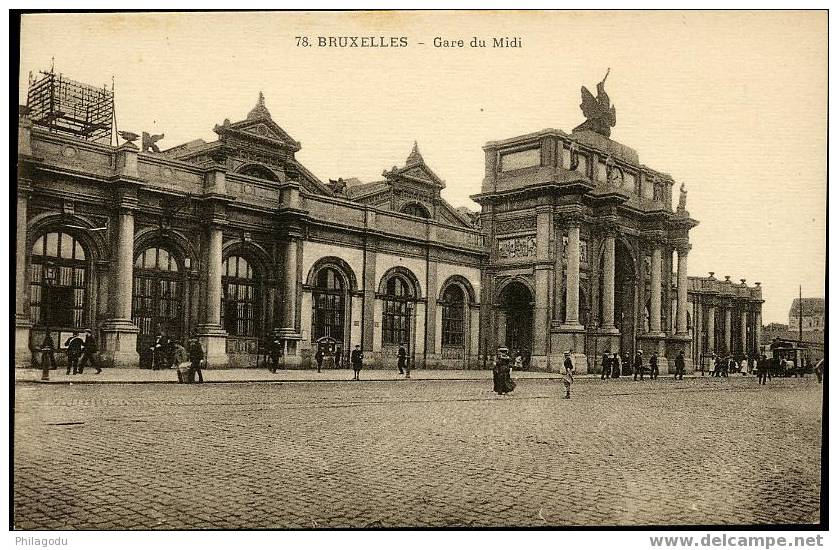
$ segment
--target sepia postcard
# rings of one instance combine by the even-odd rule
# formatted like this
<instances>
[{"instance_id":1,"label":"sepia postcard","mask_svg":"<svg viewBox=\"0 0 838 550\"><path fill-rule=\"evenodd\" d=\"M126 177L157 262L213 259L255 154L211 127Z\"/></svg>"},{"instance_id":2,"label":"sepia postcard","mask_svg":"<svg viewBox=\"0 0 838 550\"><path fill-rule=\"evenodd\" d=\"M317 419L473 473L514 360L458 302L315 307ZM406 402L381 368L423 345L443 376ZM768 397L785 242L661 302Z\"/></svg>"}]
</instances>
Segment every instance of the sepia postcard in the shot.
<instances>
[{"instance_id":1,"label":"sepia postcard","mask_svg":"<svg viewBox=\"0 0 838 550\"><path fill-rule=\"evenodd\" d=\"M828 11L380 11L13 12L12 94L18 94L11 194L17 233L9 239L14 295L10 524L17 546L73 546L70 531L510 529L693 530L695 537L645 537L638 547L819 547L828 528L826 302ZM749 540L741 529L773 531Z\"/></svg>"}]
</instances>

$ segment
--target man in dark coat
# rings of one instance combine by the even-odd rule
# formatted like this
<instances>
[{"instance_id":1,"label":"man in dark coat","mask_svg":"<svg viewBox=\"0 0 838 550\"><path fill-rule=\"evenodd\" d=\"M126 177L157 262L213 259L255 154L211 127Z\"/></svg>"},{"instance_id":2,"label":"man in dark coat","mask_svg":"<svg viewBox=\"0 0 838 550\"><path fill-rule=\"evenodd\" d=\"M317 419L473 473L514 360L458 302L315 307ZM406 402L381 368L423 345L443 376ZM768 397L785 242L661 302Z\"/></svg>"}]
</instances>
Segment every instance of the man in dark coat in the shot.
<instances>
[{"instance_id":1,"label":"man in dark coat","mask_svg":"<svg viewBox=\"0 0 838 550\"><path fill-rule=\"evenodd\" d=\"M315 354L314 359L316 364L317 372L321 372L324 356L324 354L322 350L318 349L316 353Z\"/></svg>"},{"instance_id":2,"label":"man in dark coat","mask_svg":"<svg viewBox=\"0 0 838 550\"><path fill-rule=\"evenodd\" d=\"M277 334L274 334L268 345L269 352L271 363L269 369L272 373L276 373L279 362L279 358L283 355L282 342Z\"/></svg>"},{"instance_id":3,"label":"man in dark coat","mask_svg":"<svg viewBox=\"0 0 838 550\"><path fill-rule=\"evenodd\" d=\"M159 370L165 367L166 357L168 350L168 341L166 337L162 335L159 331L151 348L153 360L152 369L155 370Z\"/></svg>"},{"instance_id":4,"label":"man in dark coat","mask_svg":"<svg viewBox=\"0 0 838 550\"><path fill-rule=\"evenodd\" d=\"M656 351L654 351L651 356L649 361L650 369L650 380L654 380L658 378L659 371L658 364L658 355Z\"/></svg>"},{"instance_id":5,"label":"man in dark coat","mask_svg":"<svg viewBox=\"0 0 838 550\"><path fill-rule=\"evenodd\" d=\"M350 361L354 372L354 376L353 380L360 380L359 375L362 368L363 362L363 354L360 345L356 345L354 350L351 352Z\"/></svg>"},{"instance_id":6,"label":"man in dark coat","mask_svg":"<svg viewBox=\"0 0 838 550\"><path fill-rule=\"evenodd\" d=\"M199 383L203 383L202 368L202 363L204 359L204 352L201 344L198 338L193 338L190 343L188 353L189 353L190 371L187 379L187 383L192 383L195 379L195 375L197 374Z\"/></svg>"},{"instance_id":7,"label":"man in dark coat","mask_svg":"<svg viewBox=\"0 0 838 550\"><path fill-rule=\"evenodd\" d=\"M67 349L66 353L68 360L66 375L70 375L71 371L73 375L79 374L82 372L79 368L79 360L82 355L84 347L84 341L79 336L78 331L73 331L72 336L65 341L64 345Z\"/></svg>"},{"instance_id":8,"label":"man in dark coat","mask_svg":"<svg viewBox=\"0 0 838 550\"><path fill-rule=\"evenodd\" d=\"M633 368L634 376L634 380L637 380L638 373L642 382L644 373L643 368L642 350L639 349L636 354L634 359Z\"/></svg>"},{"instance_id":9,"label":"man in dark coat","mask_svg":"<svg viewBox=\"0 0 838 550\"><path fill-rule=\"evenodd\" d=\"M83 355L79 364L78 373L82 374L85 366L89 363L96 369L96 374L102 373L102 370L97 356L98 350L98 344L96 339L93 335L91 330L87 328L83 349Z\"/></svg>"},{"instance_id":10,"label":"man in dark coat","mask_svg":"<svg viewBox=\"0 0 838 550\"><path fill-rule=\"evenodd\" d=\"M574 370L574 366L572 358L572 350L568 350L565 354L565 357L563 365L565 370L565 374L563 378L563 383L566 390L565 399L571 399L571 386L574 380L573 375Z\"/></svg>"},{"instance_id":11,"label":"man in dark coat","mask_svg":"<svg viewBox=\"0 0 838 550\"><path fill-rule=\"evenodd\" d=\"M611 377L612 362L609 351L606 351L602 357L602 365L601 380L607 379Z\"/></svg>"},{"instance_id":12,"label":"man in dark coat","mask_svg":"<svg viewBox=\"0 0 838 550\"><path fill-rule=\"evenodd\" d=\"M399 374L404 374L406 365L407 358L407 354L404 343L401 343L397 352L397 363Z\"/></svg>"},{"instance_id":13,"label":"man in dark coat","mask_svg":"<svg viewBox=\"0 0 838 550\"><path fill-rule=\"evenodd\" d=\"M679 353L675 360L675 379L683 380L683 376L685 371L685 364L684 351L682 348Z\"/></svg>"}]
</instances>

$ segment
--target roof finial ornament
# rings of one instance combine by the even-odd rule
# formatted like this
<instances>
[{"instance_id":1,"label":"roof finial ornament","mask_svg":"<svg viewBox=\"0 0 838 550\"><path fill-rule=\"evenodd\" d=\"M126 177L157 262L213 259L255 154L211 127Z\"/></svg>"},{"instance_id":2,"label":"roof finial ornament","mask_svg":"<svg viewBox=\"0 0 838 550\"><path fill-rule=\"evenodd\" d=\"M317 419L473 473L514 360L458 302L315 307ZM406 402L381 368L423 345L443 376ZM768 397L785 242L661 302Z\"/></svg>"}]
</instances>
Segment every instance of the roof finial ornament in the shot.
<instances>
[{"instance_id":1,"label":"roof finial ornament","mask_svg":"<svg viewBox=\"0 0 838 550\"><path fill-rule=\"evenodd\" d=\"M418 144L417 140L414 140L414 144L411 152L407 159L406 165L410 165L420 163L424 163L423 157L420 153L418 148Z\"/></svg>"},{"instance_id":2,"label":"roof finial ornament","mask_svg":"<svg viewBox=\"0 0 838 550\"><path fill-rule=\"evenodd\" d=\"M260 89L259 95L256 106L250 111L247 117L249 119L267 118L271 118L271 116L265 105L265 100L263 92Z\"/></svg>"}]
</instances>

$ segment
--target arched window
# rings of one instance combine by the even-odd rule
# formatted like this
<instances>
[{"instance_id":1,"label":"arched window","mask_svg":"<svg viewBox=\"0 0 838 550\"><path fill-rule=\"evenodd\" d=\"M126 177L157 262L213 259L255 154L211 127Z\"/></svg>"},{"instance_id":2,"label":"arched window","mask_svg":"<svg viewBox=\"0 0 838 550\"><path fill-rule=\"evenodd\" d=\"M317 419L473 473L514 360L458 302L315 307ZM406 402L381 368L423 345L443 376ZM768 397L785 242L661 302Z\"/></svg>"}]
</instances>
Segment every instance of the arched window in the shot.
<instances>
[{"instance_id":1,"label":"arched window","mask_svg":"<svg viewBox=\"0 0 838 550\"><path fill-rule=\"evenodd\" d=\"M386 294L384 298L383 327L383 344L396 344L409 343L410 329L410 322L414 297L413 287L406 279L399 275L394 275L386 283Z\"/></svg>"},{"instance_id":2,"label":"arched window","mask_svg":"<svg viewBox=\"0 0 838 550\"><path fill-rule=\"evenodd\" d=\"M38 238L31 249L30 282L30 315L36 326L48 326L56 328L82 328L85 324L87 270L86 253L82 245L70 234L59 232L50 232ZM50 268L52 280L49 285L44 276L46 267Z\"/></svg>"},{"instance_id":3,"label":"arched window","mask_svg":"<svg viewBox=\"0 0 838 550\"><path fill-rule=\"evenodd\" d=\"M271 181L279 181L277 175L272 171L266 167L258 164L251 164L243 167L239 170L241 174Z\"/></svg>"},{"instance_id":4,"label":"arched window","mask_svg":"<svg viewBox=\"0 0 838 550\"><path fill-rule=\"evenodd\" d=\"M410 203L403 207L401 211L402 213L410 215L427 219L430 218L430 214L428 210L422 205L418 203Z\"/></svg>"},{"instance_id":5,"label":"arched window","mask_svg":"<svg viewBox=\"0 0 838 550\"><path fill-rule=\"evenodd\" d=\"M457 284L452 284L448 286L443 294L442 315L442 344L446 346L451 346L462 347L464 344L464 331L465 299L463 291Z\"/></svg>"},{"instance_id":6,"label":"arched window","mask_svg":"<svg viewBox=\"0 0 838 550\"><path fill-rule=\"evenodd\" d=\"M338 270L332 267L324 267L317 272L313 294L312 336L313 340L328 336L340 342L344 340L345 308L346 300L345 295L344 278Z\"/></svg>"},{"instance_id":7,"label":"arched window","mask_svg":"<svg viewBox=\"0 0 838 550\"><path fill-rule=\"evenodd\" d=\"M247 337L256 337L256 324L259 295L256 278L252 265L243 257L234 254L224 260L222 268L222 284L223 288L222 307L222 323L227 333L232 336Z\"/></svg>"},{"instance_id":8,"label":"arched window","mask_svg":"<svg viewBox=\"0 0 838 550\"><path fill-rule=\"evenodd\" d=\"M144 351L153 341L158 331L173 340L180 341L183 335L183 316L184 280L179 261L171 251L161 246L154 245L139 253L135 258L133 288L132 320L139 329L138 348Z\"/></svg>"}]
</instances>

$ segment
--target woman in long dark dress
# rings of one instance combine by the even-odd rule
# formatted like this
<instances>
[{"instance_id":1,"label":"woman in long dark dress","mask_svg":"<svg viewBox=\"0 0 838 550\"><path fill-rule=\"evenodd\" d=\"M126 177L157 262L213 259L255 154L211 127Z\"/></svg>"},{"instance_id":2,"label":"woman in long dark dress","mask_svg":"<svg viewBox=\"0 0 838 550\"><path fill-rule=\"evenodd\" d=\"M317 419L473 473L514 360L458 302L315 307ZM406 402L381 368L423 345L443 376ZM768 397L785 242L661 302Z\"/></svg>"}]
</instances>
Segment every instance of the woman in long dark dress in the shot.
<instances>
[{"instance_id":1,"label":"woman in long dark dress","mask_svg":"<svg viewBox=\"0 0 838 550\"><path fill-rule=\"evenodd\" d=\"M504 392L505 383L504 382L505 372L508 368L509 357L507 348L498 348L497 356L493 368L493 390L501 396Z\"/></svg>"}]
</instances>

